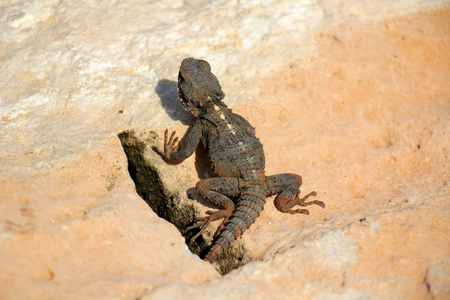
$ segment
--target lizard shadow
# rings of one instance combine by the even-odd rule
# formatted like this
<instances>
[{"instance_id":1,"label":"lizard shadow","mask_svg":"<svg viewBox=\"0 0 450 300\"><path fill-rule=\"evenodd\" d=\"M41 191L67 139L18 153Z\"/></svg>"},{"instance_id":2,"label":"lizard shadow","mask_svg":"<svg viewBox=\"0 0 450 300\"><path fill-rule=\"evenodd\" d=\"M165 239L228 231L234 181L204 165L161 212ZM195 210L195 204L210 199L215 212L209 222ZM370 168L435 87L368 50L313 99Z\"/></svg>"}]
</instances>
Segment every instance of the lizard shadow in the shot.
<instances>
[{"instance_id":1,"label":"lizard shadow","mask_svg":"<svg viewBox=\"0 0 450 300\"><path fill-rule=\"evenodd\" d=\"M178 100L177 82L166 79L161 79L158 83L155 89L156 93L160 99L161 105L165 110L168 115L171 119L177 121L181 121L185 125L192 126L194 120L190 113L182 109L182 108Z\"/></svg>"},{"instance_id":2,"label":"lizard shadow","mask_svg":"<svg viewBox=\"0 0 450 300\"><path fill-rule=\"evenodd\" d=\"M178 100L177 82L166 79L161 79L154 90L160 99L162 108L163 107L170 118L175 121L179 121L184 125L189 126L188 130L193 126L195 119L191 114L182 108ZM202 143L200 143L195 152L195 169L200 180L208 178L215 177L215 175L205 149ZM206 200L199 194L196 191L195 187L187 189L186 194L189 199L194 200L207 207L218 209L218 207ZM182 145L184 142L184 137L179 141ZM154 149L157 153L162 156L160 151Z\"/></svg>"}]
</instances>

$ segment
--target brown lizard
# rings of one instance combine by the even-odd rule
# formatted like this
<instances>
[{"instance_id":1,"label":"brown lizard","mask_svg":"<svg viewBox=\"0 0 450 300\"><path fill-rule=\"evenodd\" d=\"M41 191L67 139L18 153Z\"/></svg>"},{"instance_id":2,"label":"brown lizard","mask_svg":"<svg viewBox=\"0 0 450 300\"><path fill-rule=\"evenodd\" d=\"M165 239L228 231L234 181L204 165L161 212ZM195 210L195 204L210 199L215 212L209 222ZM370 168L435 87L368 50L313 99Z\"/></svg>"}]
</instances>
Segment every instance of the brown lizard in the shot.
<instances>
[{"instance_id":1,"label":"brown lizard","mask_svg":"<svg viewBox=\"0 0 450 300\"><path fill-rule=\"evenodd\" d=\"M211 67L207 61L190 58L185 58L181 65L178 78L178 94L179 100L185 109L190 112L197 119L185 136L183 145L179 144L174 132L169 136L168 130L165 131L164 150L157 150L168 162L178 163L192 155L201 141L205 147L217 177L201 180L196 185L196 191L212 203L221 208L217 211L206 211L208 216L197 219L198 224L187 229L202 228L193 238L198 237L212 221L223 219L219 232L210 249L204 259L212 263L237 238L253 224L264 208L267 196L277 195L274 202L276 208L283 213L297 214L295 213L309 214L308 210L299 208L293 209L295 205L306 206L315 204L325 208L325 203L317 200L306 202L307 197L318 195L314 191L301 198L299 196L302 179L300 175L288 173L269 176L265 175L265 159L262 144L255 135L255 129L242 117L232 112L222 100L225 96L216 77L211 71ZM238 197L235 204L229 197Z\"/></svg>"}]
</instances>

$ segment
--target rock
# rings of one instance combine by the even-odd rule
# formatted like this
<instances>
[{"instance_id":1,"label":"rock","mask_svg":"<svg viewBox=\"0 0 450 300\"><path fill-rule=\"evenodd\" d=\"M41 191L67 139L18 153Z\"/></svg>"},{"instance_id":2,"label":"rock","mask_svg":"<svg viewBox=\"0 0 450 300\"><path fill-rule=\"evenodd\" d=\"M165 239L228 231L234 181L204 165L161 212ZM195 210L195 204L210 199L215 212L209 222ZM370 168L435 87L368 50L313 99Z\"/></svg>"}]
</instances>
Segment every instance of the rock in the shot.
<instances>
[{"instance_id":1,"label":"rock","mask_svg":"<svg viewBox=\"0 0 450 300\"><path fill-rule=\"evenodd\" d=\"M6 1L1 7L0 24L0 135L0 294L2 299L94 298L189 299L195 298L354 299L449 299L449 174L450 74L448 1L362 1L279 1L264 5L254 2L167 1L163 2L120 1L91 4L80 1ZM268 175L291 171L303 176L302 194L315 190L327 209L311 208L309 217L279 214L269 199L262 214L236 244L252 261L222 276L189 250L178 228L156 215L138 193L151 191L153 199L169 195L174 202L195 207L191 219L209 209L199 198L188 199L186 192L203 176L209 176L206 160L201 151L178 166L166 165L149 147L160 144L165 127L178 132L181 137L191 120L177 104L175 83L182 58L189 56L208 59L223 87L228 105L251 122L265 147ZM120 134L134 131L146 143L148 160L158 173L162 184L143 188L134 178ZM172 220L178 227L182 222L183 218Z\"/></svg>"},{"instance_id":2,"label":"rock","mask_svg":"<svg viewBox=\"0 0 450 300\"><path fill-rule=\"evenodd\" d=\"M16 177L2 178L0 188L2 192L2 216L0 242L0 266L2 270L0 294L6 299L54 298L56 294L66 298L78 298L80 294L87 298L96 298L100 295L107 298L122 297L129 298L162 284L185 282L189 284L197 284L218 276L213 267L190 252L181 236L173 225L157 217L145 202L132 191L134 187L127 170L125 155L115 150L121 146L115 137L110 144L110 151L88 155L76 163L24 179Z\"/></svg>"},{"instance_id":3,"label":"rock","mask_svg":"<svg viewBox=\"0 0 450 300\"><path fill-rule=\"evenodd\" d=\"M138 128L118 134L128 160L128 168L131 177L135 183L137 192L158 216L174 224L183 235L190 250L202 258L211 246L216 232L220 222L215 222L204 228L204 232L200 231L201 227L194 227L202 224L196 221L205 216L207 211L218 207L209 203L198 194L193 186L198 180L212 177L213 171L207 161L206 151L201 145L195 153L196 162L192 164L193 156L179 164L175 165L166 163L156 150L163 149L163 142L155 132L149 132L144 129ZM238 240L216 261L215 267L221 274L225 274L232 270L246 263L252 259L251 253L246 250Z\"/></svg>"}]
</instances>

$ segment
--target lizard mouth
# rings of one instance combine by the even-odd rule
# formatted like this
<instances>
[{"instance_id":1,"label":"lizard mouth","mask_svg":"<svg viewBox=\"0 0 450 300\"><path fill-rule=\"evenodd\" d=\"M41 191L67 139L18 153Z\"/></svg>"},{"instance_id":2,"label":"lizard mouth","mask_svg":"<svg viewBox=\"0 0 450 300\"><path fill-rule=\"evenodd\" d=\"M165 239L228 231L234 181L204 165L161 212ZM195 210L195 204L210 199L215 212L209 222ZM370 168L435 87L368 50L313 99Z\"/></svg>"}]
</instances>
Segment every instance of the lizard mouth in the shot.
<instances>
[{"instance_id":1,"label":"lizard mouth","mask_svg":"<svg viewBox=\"0 0 450 300\"><path fill-rule=\"evenodd\" d=\"M190 111L194 109L193 105L192 107L192 102L189 101L186 97L186 96L180 87L178 85L178 99L182 106L185 110L186 111Z\"/></svg>"},{"instance_id":2,"label":"lizard mouth","mask_svg":"<svg viewBox=\"0 0 450 300\"><path fill-rule=\"evenodd\" d=\"M179 86L178 89L178 99L184 110L189 112L196 116L198 115L199 108L197 106L194 102L189 100L186 96L182 89Z\"/></svg>"},{"instance_id":3,"label":"lizard mouth","mask_svg":"<svg viewBox=\"0 0 450 300\"><path fill-rule=\"evenodd\" d=\"M188 102L181 98L179 100L181 104L185 111L193 112L194 111L198 111L198 108L194 106L191 102Z\"/></svg>"}]
</instances>

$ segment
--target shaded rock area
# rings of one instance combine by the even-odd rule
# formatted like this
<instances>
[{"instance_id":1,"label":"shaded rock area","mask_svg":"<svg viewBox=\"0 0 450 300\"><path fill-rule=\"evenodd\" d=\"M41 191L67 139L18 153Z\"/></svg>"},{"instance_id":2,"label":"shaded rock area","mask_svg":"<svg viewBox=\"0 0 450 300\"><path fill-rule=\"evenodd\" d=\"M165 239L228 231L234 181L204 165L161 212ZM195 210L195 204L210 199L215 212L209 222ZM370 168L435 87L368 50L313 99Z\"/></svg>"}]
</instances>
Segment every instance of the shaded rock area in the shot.
<instances>
[{"instance_id":1,"label":"shaded rock area","mask_svg":"<svg viewBox=\"0 0 450 300\"><path fill-rule=\"evenodd\" d=\"M19 0L0 3L0 299L445 299L450 299L450 86L450 1L312 1L277 1L258 3L251 1L116 1L112 2ZM175 81L181 60L186 56L207 59L222 85L227 105L251 122L264 146L268 175L294 171L303 177L301 196L315 189L327 208L311 207L309 215L286 215L276 211L270 198L261 215L215 267L200 258L213 237L217 223L192 244L185 229L212 207L192 190L198 180L213 176L202 148L180 165L167 165L151 147L161 147L164 129L175 130L180 138L193 120L178 106Z\"/></svg>"},{"instance_id":2,"label":"shaded rock area","mask_svg":"<svg viewBox=\"0 0 450 300\"><path fill-rule=\"evenodd\" d=\"M208 226L203 233L194 239L200 228L186 230L191 226L197 224L196 219L206 215L206 209L219 209L203 199L192 186L198 177L205 178L213 174L208 165L205 151L200 148L196 153L202 159L196 160L197 172L186 170L180 172L179 167L172 166L163 161L154 148L162 148L162 142L156 133L145 130L132 130L122 132L118 135L128 159L128 171L136 186L137 193L152 209L157 215L175 225L180 232L185 237L187 245L192 252L203 258L211 245L219 224ZM238 241L228 248L215 264L218 271L224 274L248 262L251 258L242 244Z\"/></svg>"}]
</instances>

